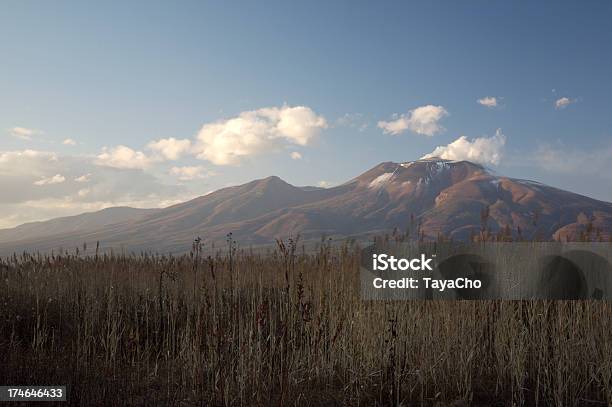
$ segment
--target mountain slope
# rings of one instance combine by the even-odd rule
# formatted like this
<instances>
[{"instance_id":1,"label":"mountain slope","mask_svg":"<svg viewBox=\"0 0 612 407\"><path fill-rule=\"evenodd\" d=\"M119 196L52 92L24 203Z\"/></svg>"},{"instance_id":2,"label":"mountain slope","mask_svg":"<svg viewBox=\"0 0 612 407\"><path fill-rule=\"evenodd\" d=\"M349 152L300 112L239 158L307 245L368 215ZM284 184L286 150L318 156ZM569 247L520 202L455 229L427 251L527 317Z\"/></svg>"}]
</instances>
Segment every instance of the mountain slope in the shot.
<instances>
[{"instance_id":1,"label":"mountain slope","mask_svg":"<svg viewBox=\"0 0 612 407\"><path fill-rule=\"evenodd\" d=\"M124 247L131 250L188 251L194 237L201 236L206 244L223 243L229 231L242 245L271 243L276 239L300 234L306 239L318 239L323 235L342 237L362 237L389 232L396 227L403 231L409 228L414 235L417 225L427 238L435 238L441 234L458 239L465 239L480 229L483 222L480 214L488 207L487 227L493 232L509 227L516 236L519 227L523 238L563 238L575 236L587 227L601 230L604 238L612 228L612 204L533 182L494 175L485 168L472 162L429 159L405 163L384 162L343 185L327 189L294 187L275 176L220 190L184 203L146 213L142 217L95 228L64 230L50 237L29 238L16 244L0 243L0 254L16 250L50 250L60 247L69 248L88 242L101 241L104 247Z\"/></svg>"},{"instance_id":2,"label":"mountain slope","mask_svg":"<svg viewBox=\"0 0 612 407\"><path fill-rule=\"evenodd\" d=\"M141 209L126 207L113 207L94 212L71 216L52 219L47 221L33 222L28 223L9 229L0 229L0 242L12 242L62 234L81 233L85 231L99 229L113 224L136 220L141 218L146 215L154 213L157 209Z\"/></svg>"}]
</instances>

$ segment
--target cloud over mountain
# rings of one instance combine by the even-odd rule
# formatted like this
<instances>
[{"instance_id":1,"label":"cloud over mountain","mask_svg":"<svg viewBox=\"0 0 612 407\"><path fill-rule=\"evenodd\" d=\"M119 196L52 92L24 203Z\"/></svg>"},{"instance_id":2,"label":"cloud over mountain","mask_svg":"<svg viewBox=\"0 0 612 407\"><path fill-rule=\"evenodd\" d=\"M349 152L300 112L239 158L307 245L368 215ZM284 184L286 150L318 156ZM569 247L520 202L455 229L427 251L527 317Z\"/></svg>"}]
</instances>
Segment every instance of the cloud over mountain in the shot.
<instances>
[{"instance_id":1,"label":"cloud over mountain","mask_svg":"<svg viewBox=\"0 0 612 407\"><path fill-rule=\"evenodd\" d=\"M192 144L189 139L166 138L150 142L146 147L149 151L148 152L138 151L124 145L120 145L113 147L104 147L101 153L97 155L95 162L97 165L121 169L147 169L153 164L165 161L173 161L177 160L190 151Z\"/></svg>"},{"instance_id":2,"label":"cloud over mountain","mask_svg":"<svg viewBox=\"0 0 612 407\"><path fill-rule=\"evenodd\" d=\"M284 145L307 145L324 129L328 127L326 119L305 106L297 106L293 107L285 105L281 107L270 107L244 112L233 118L205 124L198 133L195 148L198 159L206 160L218 165L238 164L243 158L271 151L275 151Z\"/></svg>"},{"instance_id":3,"label":"cloud over mountain","mask_svg":"<svg viewBox=\"0 0 612 407\"><path fill-rule=\"evenodd\" d=\"M151 164L152 160L151 158L147 156L141 151L136 151L124 145L120 145L115 147L109 148L105 147L101 153L97 157L95 162L97 165L121 169L145 169Z\"/></svg>"},{"instance_id":4,"label":"cloud over mountain","mask_svg":"<svg viewBox=\"0 0 612 407\"><path fill-rule=\"evenodd\" d=\"M491 137L482 137L471 139L471 140L464 136L460 137L446 146L439 146L435 148L433 152L425 155L421 158L431 158L436 157L451 160L466 160L482 164L491 164L496 165L500 162L506 141L506 137L502 133L501 129L497 129L495 135Z\"/></svg>"},{"instance_id":5,"label":"cloud over mountain","mask_svg":"<svg viewBox=\"0 0 612 407\"><path fill-rule=\"evenodd\" d=\"M155 207L193 196L183 186L163 184L156 176L134 168L117 168L95 165L96 158L85 156L64 156L53 152L33 150L0 151L0 188L3 192L0 196L0 227L11 226L18 223L100 209L111 206Z\"/></svg>"},{"instance_id":6,"label":"cloud over mountain","mask_svg":"<svg viewBox=\"0 0 612 407\"><path fill-rule=\"evenodd\" d=\"M182 181L188 181L207 178L213 174L209 171L208 171L202 166L185 166L179 167L175 166L170 169L170 173L175 176Z\"/></svg>"},{"instance_id":7,"label":"cloud over mountain","mask_svg":"<svg viewBox=\"0 0 612 407\"><path fill-rule=\"evenodd\" d=\"M551 145L545 144L539 146L537 150L528 159L528 164L539 167L547 171L560 174L581 175L597 175L603 177L612 178L609 168L612 161L612 145L603 146L593 149L581 149L565 145Z\"/></svg>"},{"instance_id":8,"label":"cloud over mountain","mask_svg":"<svg viewBox=\"0 0 612 407\"><path fill-rule=\"evenodd\" d=\"M392 121L379 121L378 126L387 134L398 135L408 130L417 134L428 136L432 136L441 133L446 130L439 122L445 117L449 115L448 111L442 106L427 105L419 107L401 115L395 114Z\"/></svg>"},{"instance_id":9,"label":"cloud over mountain","mask_svg":"<svg viewBox=\"0 0 612 407\"><path fill-rule=\"evenodd\" d=\"M162 158L168 160L176 160L189 151L191 147L191 141L188 139L184 139L180 140L172 137L171 138L161 139L150 143L146 146L154 152L161 155Z\"/></svg>"}]
</instances>

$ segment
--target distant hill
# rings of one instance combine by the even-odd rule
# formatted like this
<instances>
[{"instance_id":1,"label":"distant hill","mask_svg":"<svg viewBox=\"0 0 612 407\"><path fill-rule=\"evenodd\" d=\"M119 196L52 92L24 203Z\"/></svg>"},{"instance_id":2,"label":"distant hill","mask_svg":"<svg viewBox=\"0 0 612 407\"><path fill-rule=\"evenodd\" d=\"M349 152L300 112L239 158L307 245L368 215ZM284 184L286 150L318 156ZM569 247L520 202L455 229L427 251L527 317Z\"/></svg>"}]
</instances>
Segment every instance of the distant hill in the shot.
<instances>
[{"instance_id":1,"label":"distant hill","mask_svg":"<svg viewBox=\"0 0 612 407\"><path fill-rule=\"evenodd\" d=\"M147 214L153 213L158 209L141 209L126 207L113 207L90 213L84 213L79 215L57 218L48 221L34 222L26 223L11 229L0 229L0 242L13 242L23 240L33 239L60 234L81 233L85 231L97 229L117 223L136 220Z\"/></svg>"},{"instance_id":2,"label":"distant hill","mask_svg":"<svg viewBox=\"0 0 612 407\"><path fill-rule=\"evenodd\" d=\"M0 231L0 253L6 254L16 250L48 250L73 247L98 241L105 247L166 252L181 252L189 250L193 237L200 236L206 244L224 243L226 234L230 232L241 245L264 245L299 233L305 239L318 239L322 236L364 238L372 235L391 232L395 228L415 234L417 225L427 238L435 238L440 234L457 239L466 239L481 228L483 210L488 209L487 225L493 233L508 226L515 236L519 227L524 238L573 238L588 226L600 230L603 237L607 238L612 227L612 204L548 186L537 182L494 175L483 166L466 161L428 159L402 163L384 162L344 184L331 188L295 187L274 176L238 186L226 188L168 208L153 210L138 210L127 208L112 208L105 211L25 225L9 230Z\"/></svg>"}]
</instances>

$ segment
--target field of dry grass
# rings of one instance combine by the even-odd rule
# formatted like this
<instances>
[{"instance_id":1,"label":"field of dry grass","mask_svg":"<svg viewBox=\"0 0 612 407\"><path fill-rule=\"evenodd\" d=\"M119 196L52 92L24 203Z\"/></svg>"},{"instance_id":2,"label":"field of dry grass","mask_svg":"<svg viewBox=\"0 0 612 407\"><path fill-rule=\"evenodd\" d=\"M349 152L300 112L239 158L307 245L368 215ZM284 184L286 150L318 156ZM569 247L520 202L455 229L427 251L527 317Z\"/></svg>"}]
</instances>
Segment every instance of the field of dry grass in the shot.
<instances>
[{"instance_id":1,"label":"field of dry grass","mask_svg":"<svg viewBox=\"0 0 612 407\"><path fill-rule=\"evenodd\" d=\"M321 405L610 405L612 398L612 306L605 301L567 301L362 301L359 290L359 249L354 246L322 247L315 253L305 253L290 243L264 253L225 249L210 258L197 250L183 257L106 255L84 257L66 253L48 257L25 255L4 260L0 265L0 384L69 384L71 405L255 405L264 406Z\"/></svg>"}]
</instances>

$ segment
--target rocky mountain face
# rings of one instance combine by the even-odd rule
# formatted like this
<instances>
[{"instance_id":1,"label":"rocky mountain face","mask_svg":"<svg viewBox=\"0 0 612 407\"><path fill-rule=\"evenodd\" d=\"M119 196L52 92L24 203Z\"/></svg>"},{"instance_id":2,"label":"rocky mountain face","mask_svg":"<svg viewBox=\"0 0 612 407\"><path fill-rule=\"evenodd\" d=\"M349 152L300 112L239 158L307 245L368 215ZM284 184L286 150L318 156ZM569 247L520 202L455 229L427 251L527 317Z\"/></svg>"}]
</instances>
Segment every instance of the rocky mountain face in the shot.
<instances>
[{"instance_id":1,"label":"rocky mountain face","mask_svg":"<svg viewBox=\"0 0 612 407\"><path fill-rule=\"evenodd\" d=\"M362 238L390 232L395 228L415 234L418 228L426 238L437 238L441 235L458 240L465 239L478 232L484 224L494 234L505 228L516 238L519 229L523 239L541 238L574 239L587 229L607 240L612 227L612 204L596 200L531 181L514 179L495 175L482 166L466 161L429 159L403 163L384 162L344 184L331 188L295 187L274 176L239 186L226 188L181 204L113 221L107 219L104 225L84 222L88 227L81 227L74 223L72 229L52 234L38 234L31 226L26 237L9 242L0 239L0 253L6 254L14 250L52 250L60 247L69 248L100 241L103 247L178 252L189 250L193 237L200 236L204 242L221 244L229 231L241 245L262 245L271 243L277 238L301 235L303 239L320 239L323 235L338 238ZM16 229L0 231L0 237L9 235ZM37 226L49 230L47 221ZM100 216L95 213L81 216Z\"/></svg>"}]
</instances>

